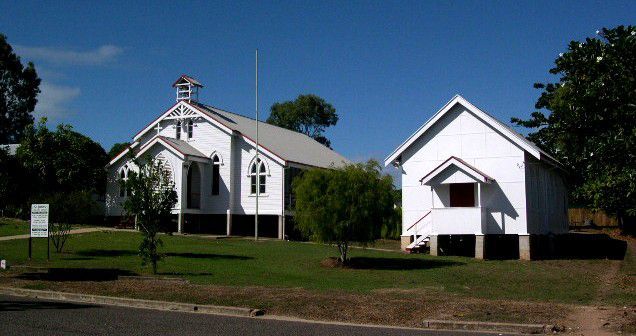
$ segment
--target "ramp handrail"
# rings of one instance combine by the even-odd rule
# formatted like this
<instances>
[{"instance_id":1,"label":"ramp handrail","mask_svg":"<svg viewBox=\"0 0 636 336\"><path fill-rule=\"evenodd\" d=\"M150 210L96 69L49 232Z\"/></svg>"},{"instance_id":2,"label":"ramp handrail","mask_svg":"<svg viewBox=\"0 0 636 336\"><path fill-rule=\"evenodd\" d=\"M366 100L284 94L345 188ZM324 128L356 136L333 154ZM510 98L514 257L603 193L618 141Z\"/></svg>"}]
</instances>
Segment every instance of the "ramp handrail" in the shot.
<instances>
[{"instance_id":1,"label":"ramp handrail","mask_svg":"<svg viewBox=\"0 0 636 336\"><path fill-rule=\"evenodd\" d=\"M407 233L409 231L414 227L421 221L430 214L432 210L429 210L428 212L419 219L407 229Z\"/></svg>"}]
</instances>

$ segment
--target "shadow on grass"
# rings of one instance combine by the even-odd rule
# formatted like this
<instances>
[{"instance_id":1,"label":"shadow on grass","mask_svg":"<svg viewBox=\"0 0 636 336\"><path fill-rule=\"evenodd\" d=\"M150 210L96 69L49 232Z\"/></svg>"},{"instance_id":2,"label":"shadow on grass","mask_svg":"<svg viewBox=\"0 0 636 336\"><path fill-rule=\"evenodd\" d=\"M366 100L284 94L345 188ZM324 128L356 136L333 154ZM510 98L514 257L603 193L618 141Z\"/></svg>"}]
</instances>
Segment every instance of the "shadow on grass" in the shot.
<instances>
[{"instance_id":1,"label":"shadow on grass","mask_svg":"<svg viewBox=\"0 0 636 336\"><path fill-rule=\"evenodd\" d=\"M606 234L600 234L580 233L576 232L557 236L555 236L551 242L549 237L543 236L537 237L531 241L533 251L531 250L533 259L583 259L581 260L596 259L624 260L627 249L627 242L625 241L613 238Z\"/></svg>"},{"instance_id":2,"label":"shadow on grass","mask_svg":"<svg viewBox=\"0 0 636 336\"><path fill-rule=\"evenodd\" d=\"M459 266L463 265L465 263L445 260L422 259L408 258L384 258L362 257L351 257L348 267L354 269L392 270L405 270L428 269L444 267Z\"/></svg>"},{"instance_id":3,"label":"shadow on grass","mask_svg":"<svg viewBox=\"0 0 636 336\"><path fill-rule=\"evenodd\" d=\"M138 255L138 252L133 250L124 250L102 249L88 249L86 250L82 250L75 253L77 255L85 257L113 257L130 256L134 256Z\"/></svg>"},{"instance_id":4,"label":"shadow on grass","mask_svg":"<svg viewBox=\"0 0 636 336\"><path fill-rule=\"evenodd\" d=\"M20 279L31 280L56 281L112 281L117 280L119 276L125 275L129 276L138 274L127 270L114 269L74 268L50 268L45 272L33 272L25 273L15 276Z\"/></svg>"},{"instance_id":5,"label":"shadow on grass","mask_svg":"<svg viewBox=\"0 0 636 336\"><path fill-rule=\"evenodd\" d=\"M82 250L75 253L78 257L65 258L65 260L89 260L96 257L114 257L133 256L137 256L139 252L132 250L120 250L98 249L90 249L88 250ZM164 254L167 257L176 257L196 259L222 259L245 260L253 259L252 257L233 255L206 253L178 252L169 252Z\"/></svg>"},{"instance_id":6,"label":"shadow on grass","mask_svg":"<svg viewBox=\"0 0 636 336\"><path fill-rule=\"evenodd\" d=\"M252 257L233 255L216 254L208 253L192 253L188 252L182 253L171 253L173 252L164 254L168 257L180 257L184 258L203 259L221 259L244 260L248 260L253 259Z\"/></svg>"},{"instance_id":7,"label":"shadow on grass","mask_svg":"<svg viewBox=\"0 0 636 336\"><path fill-rule=\"evenodd\" d=\"M62 259L66 261L79 261L92 260L95 258L89 257L63 257Z\"/></svg>"},{"instance_id":8,"label":"shadow on grass","mask_svg":"<svg viewBox=\"0 0 636 336\"><path fill-rule=\"evenodd\" d=\"M55 310L72 309L76 309L97 308L98 306L94 305L80 304L60 302L38 301L28 301L16 300L14 301L6 301L0 302L0 311L20 311L37 310L48 309Z\"/></svg>"}]
</instances>

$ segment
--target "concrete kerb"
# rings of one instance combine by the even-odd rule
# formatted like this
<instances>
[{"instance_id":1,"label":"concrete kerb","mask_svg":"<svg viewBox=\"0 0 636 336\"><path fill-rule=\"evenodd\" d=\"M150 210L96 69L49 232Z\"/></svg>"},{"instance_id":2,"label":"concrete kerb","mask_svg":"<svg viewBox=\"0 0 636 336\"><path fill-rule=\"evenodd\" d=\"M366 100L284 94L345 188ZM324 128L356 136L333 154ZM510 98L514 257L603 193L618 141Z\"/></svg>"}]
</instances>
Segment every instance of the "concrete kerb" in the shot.
<instances>
[{"instance_id":1,"label":"concrete kerb","mask_svg":"<svg viewBox=\"0 0 636 336\"><path fill-rule=\"evenodd\" d=\"M423 328L436 329L442 329L446 330L450 329L455 330L480 331L485 331L508 332L528 334L544 334L553 332L554 326L550 325L532 324L522 324L508 323L488 322L466 321L429 320L425 320L423 323Z\"/></svg>"},{"instance_id":2,"label":"concrete kerb","mask_svg":"<svg viewBox=\"0 0 636 336\"><path fill-rule=\"evenodd\" d=\"M134 308L174 311L207 314L212 314L232 316L253 317L264 315L264 311L257 309L237 307L207 305L149 300L126 298L102 296L95 295L48 291L27 289L8 287L0 287L0 294L33 298L66 301L81 303L86 303Z\"/></svg>"},{"instance_id":3,"label":"concrete kerb","mask_svg":"<svg viewBox=\"0 0 636 336\"><path fill-rule=\"evenodd\" d=\"M415 328L368 324L363 324L329 321L312 320L283 316L270 315L264 316L264 311L256 309L237 307L206 305L138 299L113 297L83 294L37 290L8 287L0 287L0 294L14 296L82 303L116 306L131 308L149 309L169 311L244 317L260 317L275 320L281 320L314 323L372 327L385 327L416 330L422 328ZM549 325L529 324L495 323L485 322L428 320L423 322L422 327L426 329L453 330L459 330L473 332L487 331L512 333L535 334L551 333L553 327Z\"/></svg>"}]
</instances>

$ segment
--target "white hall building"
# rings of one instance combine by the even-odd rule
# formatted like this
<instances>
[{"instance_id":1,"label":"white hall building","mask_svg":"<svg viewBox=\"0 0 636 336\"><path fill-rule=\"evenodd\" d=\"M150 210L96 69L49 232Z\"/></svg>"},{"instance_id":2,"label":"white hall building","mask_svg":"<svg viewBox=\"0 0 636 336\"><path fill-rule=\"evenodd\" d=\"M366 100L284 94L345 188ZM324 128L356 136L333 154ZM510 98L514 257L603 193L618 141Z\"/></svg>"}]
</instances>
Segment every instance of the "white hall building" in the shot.
<instances>
[{"instance_id":1,"label":"white hall building","mask_svg":"<svg viewBox=\"0 0 636 336\"><path fill-rule=\"evenodd\" d=\"M256 120L200 103L198 99L198 90L203 87L196 79L183 75L173 85L177 92L176 103L136 134L131 145L108 163L108 178L106 200L106 215L112 224L128 220L122 205L128 192L119 181L126 180L130 171L136 169L130 158L149 156L162 161L170 172L178 197L172 216L166 223L170 229L182 232L202 232L219 234L254 235L254 220L257 192L259 203L259 235L282 238L291 233L290 223L286 224L291 214L290 205L293 201L291 190L291 180L300 170L319 167L324 168L338 167L348 162L345 158L306 135L259 121L258 161L256 157ZM257 180L260 187L257 191Z\"/></svg>"},{"instance_id":2,"label":"white hall building","mask_svg":"<svg viewBox=\"0 0 636 336\"><path fill-rule=\"evenodd\" d=\"M412 251L429 246L432 255L463 249L478 258L486 257L492 252L512 247L520 259L531 259L531 249L551 239L543 239L568 232L567 210L567 192L560 164L525 138L457 94L411 136L386 158L385 165L393 165L401 171L402 193L402 249Z\"/></svg>"}]
</instances>

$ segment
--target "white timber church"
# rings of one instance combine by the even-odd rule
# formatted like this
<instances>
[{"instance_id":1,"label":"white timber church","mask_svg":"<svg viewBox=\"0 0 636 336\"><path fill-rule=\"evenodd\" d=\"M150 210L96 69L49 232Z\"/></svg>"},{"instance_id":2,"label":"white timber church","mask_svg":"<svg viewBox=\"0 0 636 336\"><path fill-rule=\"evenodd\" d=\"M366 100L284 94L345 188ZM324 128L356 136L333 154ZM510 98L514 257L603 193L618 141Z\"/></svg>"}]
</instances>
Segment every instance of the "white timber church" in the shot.
<instances>
[{"instance_id":1,"label":"white timber church","mask_svg":"<svg viewBox=\"0 0 636 336\"><path fill-rule=\"evenodd\" d=\"M487 257L489 253L508 248L520 259L530 259L532 250L544 242L550 242L555 235L568 233L567 208L567 193L562 167L558 162L511 128L457 95L446 104L392 153L385 159L385 165L393 165L400 170L402 186L402 249L412 251L429 246L432 255L462 250L479 258Z\"/></svg>"},{"instance_id":2,"label":"white timber church","mask_svg":"<svg viewBox=\"0 0 636 336\"><path fill-rule=\"evenodd\" d=\"M106 216L114 224L127 219L122 204L128 192L119 181L127 179L130 172L137 169L131 159L148 155L162 162L170 173L178 195L178 201L167 224L179 232L203 232L219 234L254 235L254 216L256 212L256 195L259 201L259 235L284 238L291 229L286 223L291 214L290 205L293 201L291 190L291 179L303 169L337 167L349 162L345 158L306 135L259 121L258 159L256 153L256 120L200 103L198 99L198 90L203 87L200 82L189 76L183 75L172 85L176 90L176 103L136 134L131 145L109 162L106 202Z\"/></svg>"}]
</instances>

